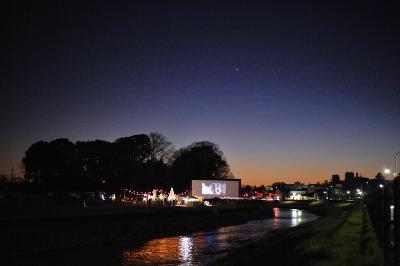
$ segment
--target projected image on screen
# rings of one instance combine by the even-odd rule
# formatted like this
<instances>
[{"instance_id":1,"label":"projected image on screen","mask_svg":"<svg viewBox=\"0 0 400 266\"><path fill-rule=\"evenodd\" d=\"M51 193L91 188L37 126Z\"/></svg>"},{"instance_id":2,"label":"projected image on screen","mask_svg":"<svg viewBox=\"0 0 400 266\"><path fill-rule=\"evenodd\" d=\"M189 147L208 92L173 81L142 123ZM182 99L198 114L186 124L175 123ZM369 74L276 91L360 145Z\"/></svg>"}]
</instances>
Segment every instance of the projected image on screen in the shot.
<instances>
[{"instance_id":1,"label":"projected image on screen","mask_svg":"<svg viewBox=\"0 0 400 266\"><path fill-rule=\"evenodd\" d=\"M215 195L222 196L226 195L226 184L224 183L212 183L208 185L204 183L202 183L202 194L205 195Z\"/></svg>"},{"instance_id":2,"label":"projected image on screen","mask_svg":"<svg viewBox=\"0 0 400 266\"><path fill-rule=\"evenodd\" d=\"M240 179L227 179L203 180L200 179L196 180L192 180L191 191L191 195L198 197L201 197L205 199L219 198L232 197L239 197L240 185Z\"/></svg>"}]
</instances>

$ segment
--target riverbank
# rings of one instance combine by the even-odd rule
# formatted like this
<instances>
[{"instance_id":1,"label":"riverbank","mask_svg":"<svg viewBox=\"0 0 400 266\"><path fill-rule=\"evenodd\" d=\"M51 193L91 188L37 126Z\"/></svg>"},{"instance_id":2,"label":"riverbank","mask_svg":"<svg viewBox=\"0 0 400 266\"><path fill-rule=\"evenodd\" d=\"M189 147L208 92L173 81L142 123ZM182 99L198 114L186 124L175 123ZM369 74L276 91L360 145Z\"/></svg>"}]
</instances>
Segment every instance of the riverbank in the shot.
<instances>
[{"instance_id":1,"label":"riverbank","mask_svg":"<svg viewBox=\"0 0 400 266\"><path fill-rule=\"evenodd\" d=\"M352 203L340 202L336 203L326 202L289 202L276 205L279 207L306 209L321 216L318 220L289 229L273 231L267 234L259 240L254 242L249 243L244 246L232 251L228 255L212 264L213 265L242 265L249 261L285 265L383 265L383 256L378 244L367 209L359 203Z\"/></svg>"},{"instance_id":2,"label":"riverbank","mask_svg":"<svg viewBox=\"0 0 400 266\"><path fill-rule=\"evenodd\" d=\"M0 223L0 233L2 237L2 245L0 257L4 259L11 259L16 256L36 254L54 250L101 244L132 239L142 241L165 236L171 236L191 233L193 232L211 230L223 226L240 224L255 219L263 219L273 217L273 212L271 207L264 204L252 204L243 206L232 206L201 208L166 207L150 208L125 207L120 211L117 206L110 209L106 212L97 206L98 212L89 206L82 216L82 210L75 212L68 210L68 215L60 213L56 215L44 215L32 217L17 217L1 218Z\"/></svg>"}]
</instances>

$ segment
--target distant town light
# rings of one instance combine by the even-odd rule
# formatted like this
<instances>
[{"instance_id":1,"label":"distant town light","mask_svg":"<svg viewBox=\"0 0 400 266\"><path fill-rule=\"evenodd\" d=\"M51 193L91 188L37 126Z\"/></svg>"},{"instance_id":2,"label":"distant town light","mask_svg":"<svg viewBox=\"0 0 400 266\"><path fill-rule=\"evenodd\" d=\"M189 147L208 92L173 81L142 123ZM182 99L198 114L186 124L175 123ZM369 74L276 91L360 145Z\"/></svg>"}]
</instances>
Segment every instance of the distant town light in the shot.
<instances>
[{"instance_id":1,"label":"distant town light","mask_svg":"<svg viewBox=\"0 0 400 266\"><path fill-rule=\"evenodd\" d=\"M379 184L379 187L382 188L385 186L383 184Z\"/></svg>"},{"instance_id":2,"label":"distant town light","mask_svg":"<svg viewBox=\"0 0 400 266\"><path fill-rule=\"evenodd\" d=\"M386 168L384 170L385 175L386 174L390 174L391 172L391 170Z\"/></svg>"}]
</instances>

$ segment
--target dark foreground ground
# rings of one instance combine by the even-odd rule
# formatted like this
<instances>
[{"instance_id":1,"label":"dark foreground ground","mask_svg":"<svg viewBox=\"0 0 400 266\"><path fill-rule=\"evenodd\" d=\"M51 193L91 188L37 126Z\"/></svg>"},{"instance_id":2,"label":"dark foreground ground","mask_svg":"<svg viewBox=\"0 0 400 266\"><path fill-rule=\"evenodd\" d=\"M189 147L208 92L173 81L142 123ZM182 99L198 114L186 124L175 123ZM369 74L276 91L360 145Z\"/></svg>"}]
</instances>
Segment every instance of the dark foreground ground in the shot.
<instances>
[{"instance_id":1,"label":"dark foreground ground","mask_svg":"<svg viewBox=\"0 0 400 266\"><path fill-rule=\"evenodd\" d=\"M263 202L255 202L242 205L228 205L220 207L194 208L172 207L155 207L149 208L127 207L116 204L112 205L88 204L87 209L80 206L62 206L46 202L34 203L7 203L3 202L0 206L0 212L7 214L0 217L0 230L1 240L0 258L3 262L19 256L44 253L49 251L108 243L125 240L145 240L167 236L179 235L199 231L204 231L228 225L240 224L253 219L273 217L272 207L267 205Z\"/></svg>"},{"instance_id":2,"label":"dark foreground ground","mask_svg":"<svg viewBox=\"0 0 400 266\"><path fill-rule=\"evenodd\" d=\"M214 265L247 265L251 264L264 265L383 265L383 258L366 208L359 203L341 202L287 202L279 204L268 204L262 201L227 205L223 207L201 208L154 207L148 208L128 207L116 204L91 204L86 208L79 206L64 206L47 202L36 202L31 200L28 202L0 202L0 231L1 239L0 260L7 265L7 261L12 261L16 256L45 255L47 251L59 250L108 243L129 239L143 241L164 236L180 235L198 231L205 231L228 225L240 224L253 219L273 217L272 207L293 208L308 210L320 216L318 220L289 229L273 231L262 237L259 241L249 243L231 252L225 257L215 262Z\"/></svg>"},{"instance_id":3,"label":"dark foreground ground","mask_svg":"<svg viewBox=\"0 0 400 266\"><path fill-rule=\"evenodd\" d=\"M321 216L320 219L290 229L273 231L266 235L258 241L250 243L238 249L231 252L225 257L217 261L212 265L248 265L249 263L259 265L356 265L383 265L383 256L378 244L367 209L359 203L345 203L314 202L304 203L287 202L277 206L282 207L296 208L309 210Z\"/></svg>"}]
</instances>

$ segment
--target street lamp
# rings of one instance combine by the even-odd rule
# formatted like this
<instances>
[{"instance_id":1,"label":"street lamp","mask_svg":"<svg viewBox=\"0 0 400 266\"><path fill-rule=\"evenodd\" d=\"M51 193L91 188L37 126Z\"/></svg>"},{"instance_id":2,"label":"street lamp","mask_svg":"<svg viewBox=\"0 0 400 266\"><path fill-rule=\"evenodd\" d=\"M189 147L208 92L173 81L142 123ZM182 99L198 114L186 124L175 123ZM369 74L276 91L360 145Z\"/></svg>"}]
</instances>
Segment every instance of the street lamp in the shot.
<instances>
[{"instance_id":1,"label":"street lamp","mask_svg":"<svg viewBox=\"0 0 400 266\"><path fill-rule=\"evenodd\" d=\"M394 172L391 171L393 170L386 168L385 168L383 172L384 172L385 176L384 181L385 179L385 185L387 181L388 180L389 180L391 175L396 176L396 173Z\"/></svg>"}]
</instances>

